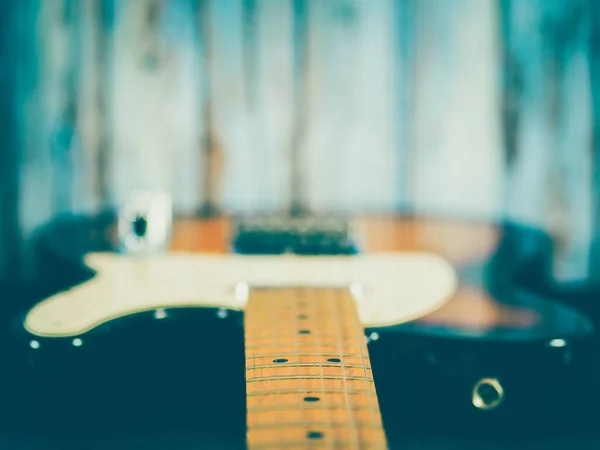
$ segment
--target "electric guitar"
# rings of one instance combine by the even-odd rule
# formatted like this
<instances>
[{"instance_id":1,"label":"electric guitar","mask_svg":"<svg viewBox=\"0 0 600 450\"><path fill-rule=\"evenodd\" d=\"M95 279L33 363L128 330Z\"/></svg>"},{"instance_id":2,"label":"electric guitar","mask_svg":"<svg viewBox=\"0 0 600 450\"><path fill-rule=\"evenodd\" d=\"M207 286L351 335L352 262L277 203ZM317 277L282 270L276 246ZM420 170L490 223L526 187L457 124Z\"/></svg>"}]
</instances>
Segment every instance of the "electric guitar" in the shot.
<instances>
[{"instance_id":1,"label":"electric guitar","mask_svg":"<svg viewBox=\"0 0 600 450\"><path fill-rule=\"evenodd\" d=\"M170 217L147 210L142 214L59 219L39 233L38 254L44 288L15 324L13 361L20 388L14 410L26 427L55 432L75 429L92 433L154 428L219 430L252 448L392 448L399 437L418 429L466 430L455 417L465 413L471 433L486 432L499 423L517 429L522 418L534 411L552 420L567 405L573 405L587 373L583 355L592 328L586 317L566 308L512 290L510 282L519 263L534 246L525 244L531 236L517 227L423 219L387 217L353 218L351 230L342 220L308 221L302 218L252 221L177 219L170 228ZM548 392L552 392L556 408L538 408ZM563 385L576 379L580 381L566 390ZM28 413L35 404L35 417Z\"/></svg>"}]
</instances>

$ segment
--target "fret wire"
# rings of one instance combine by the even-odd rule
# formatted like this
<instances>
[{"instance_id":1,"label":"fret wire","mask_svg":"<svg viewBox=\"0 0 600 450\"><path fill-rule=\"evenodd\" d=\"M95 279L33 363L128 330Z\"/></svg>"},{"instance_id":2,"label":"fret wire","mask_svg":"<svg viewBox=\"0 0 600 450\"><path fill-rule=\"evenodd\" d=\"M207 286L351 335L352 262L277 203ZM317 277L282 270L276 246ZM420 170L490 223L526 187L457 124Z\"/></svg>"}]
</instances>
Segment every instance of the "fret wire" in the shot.
<instances>
[{"instance_id":1,"label":"fret wire","mask_svg":"<svg viewBox=\"0 0 600 450\"><path fill-rule=\"evenodd\" d=\"M245 331L245 340L250 333L247 328ZM257 357L253 356L254 366L256 366L256 358ZM257 375L257 371L255 368L253 375L255 378ZM249 350L247 346L245 347L247 353ZM248 374L246 374L246 378L248 378ZM256 312L253 313L256 315ZM246 315L245 317L247 317Z\"/></svg>"},{"instance_id":2,"label":"fret wire","mask_svg":"<svg viewBox=\"0 0 600 450\"><path fill-rule=\"evenodd\" d=\"M252 349L266 347L270 345L266 344L251 344L246 346L246 348ZM313 347L315 343L307 342L298 342L298 346L301 347ZM358 342L354 343L344 342L344 345L347 345L359 347L360 343ZM327 344L325 345L333 347L337 345L338 344L330 343L332 344ZM340 347L342 342L342 340L338 340L340 343ZM293 342L288 345L293 346ZM357 357L360 357L360 353L359 353ZM279 345L282 346L286 346L284 345ZM364 340L364 335L363 338Z\"/></svg>"},{"instance_id":3,"label":"fret wire","mask_svg":"<svg viewBox=\"0 0 600 450\"><path fill-rule=\"evenodd\" d=\"M328 304L331 310L332 316L334 320L335 328L336 333L340 332L339 318L337 314L336 307L335 309L336 304L332 296L330 291L327 291ZM345 378L345 371L342 371L344 388L346 409L348 413L350 421L355 425L355 419L350 407L350 402L348 392L347 382ZM352 433L354 437L353 441L354 441L353 447L358 449L360 445L360 436L356 428L354 426ZM341 339L338 334L338 346L340 354L343 354L342 348ZM342 359L342 364L344 364L344 360Z\"/></svg>"},{"instance_id":4,"label":"fret wire","mask_svg":"<svg viewBox=\"0 0 600 450\"><path fill-rule=\"evenodd\" d=\"M263 444L253 446L253 450L270 450L274 449L306 447L306 441L287 441L287 442ZM378 442L369 442L369 450L386 450L388 449L386 441L382 441ZM348 446L352 446L354 442L348 441L335 441L335 448L348 448Z\"/></svg>"},{"instance_id":5,"label":"fret wire","mask_svg":"<svg viewBox=\"0 0 600 450\"><path fill-rule=\"evenodd\" d=\"M251 331L248 329L250 328L245 325L244 324L245 332L245 340L251 335ZM252 364L256 367L256 355L252 355L254 364ZM258 310L254 310L251 312L253 316L257 314ZM254 369L253 376L256 377L257 375L257 371L258 370ZM249 351L249 350L248 346L245 346L246 352L248 355ZM245 319L248 319L248 309L245 314ZM246 418L246 422L248 425L249 420L248 415ZM250 322L249 320L245 320L245 324ZM248 371L246 374L246 379L248 379ZM248 300L251 301L251 299Z\"/></svg>"},{"instance_id":6,"label":"fret wire","mask_svg":"<svg viewBox=\"0 0 600 450\"><path fill-rule=\"evenodd\" d=\"M323 368L321 358L320 335L320 331L321 331L316 318L317 313L314 298L312 304L312 320L313 326L315 330L316 336L317 351L317 355L319 363L319 373L321 378L320 383L321 396L324 398L325 394L324 392L325 388L323 380ZM326 409L327 414L328 430L331 426L332 419L330 410ZM328 443L331 447L335 449L334 436L327 436Z\"/></svg>"},{"instance_id":7,"label":"fret wire","mask_svg":"<svg viewBox=\"0 0 600 450\"><path fill-rule=\"evenodd\" d=\"M268 323L264 324L260 325L262 326L256 326L247 330L251 333L253 333L263 331L265 331L265 327L269 327ZM273 330L274 331L278 333L281 332L285 332L289 331L289 327L278 327ZM353 326L351 330L347 331L351 332L355 331L354 326ZM362 326L361 322L360 324L356 324L356 326ZM323 318L323 315L319 315L320 318ZM333 318L328 318L331 319Z\"/></svg>"},{"instance_id":8,"label":"fret wire","mask_svg":"<svg viewBox=\"0 0 600 450\"><path fill-rule=\"evenodd\" d=\"M245 395L250 396L256 396L278 394L282 395L287 394L305 394L316 393L319 391L316 389L285 389L281 390L266 390L251 392L249 392ZM358 390L336 389L327 389L323 392L330 394L339 394L360 395L364 395L366 396L371 393L375 393L372 391Z\"/></svg>"},{"instance_id":9,"label":"fret wire","mask_svg":"<svg viewBox=\"0 0 600 450\"><path fill-rule=\"evenodd\" d=\"M308 347L315 346L316 335L301 334L299 339L295 336L289 336L285 339L278 339L278 346L280 347L290 346L293 347L297 341L299 347ZM271 340L266 338L254 339L250 338L248 341L248 348L258 348L262 346L270 346ZM325 338L321 340L321 347L333 347L337 345L337 338ZM351 340L342 339L342 346L352 346L357 347L361 345L361 341L354 338ZM364 334L362 338L364 341Z\"/></svg>"},{"instance_id":10,"label":"fret wire","mask_svg":"<svg viewBox=\"0 0 600 450\"><path fill-rule=\"evenodd\" d=\"M366 378L367 374L365 367L364 369L365 363L365 359L364 350L366 350L366 338L365 339L364 344L360 346L361 360L362 360L364 375ZM369 413L371 418L371 422L375 420L375 412L373 408L372 396L368 395L367 397L369 406ZM365 385L366 389L368 386L367 381L365 378ZM374 388L375 390L375 386L373 386Z\"/></svg>"},{"instance_id":11,"label":"fret wire","mask_svg":"<svg viewBox=\"0 0 600 450\"><path fill-rule=\"evenodd\" d=\"M272 337L283 338L293 338L298 339L297 331L293 333L274 334L267 336L252 337L253 340L258 340L262 339L266 340ZM364 334L359 335L349 335L345 336L346 340L357 339L360 343L364 338ZM333 340L337 340L339 336L337 336L330 334L320 334L320 338L328 338ZM312 336L308 335L305 337L308 339Z\"/></svg>"},{"instance_id":12,"label":"fret wire","mask_svg":"<svg viewBox=\"0 0 600 450\"><path fill-rule=\"evenodd\" d=\"M355 358L360 358L362 354L358 353L347 353L343 355L337 352L328 352L326 353L321 353L322 356L345 357L350 358L354 357ZM280 357L290 356L294 352L284 352L286 353L268 354L260 354L252 357L259 358L263 358ZM314 356L314 353L304 352L306 353L298 353L297 356Z\"/></svg>"},{"instance_id":13,"label":"fret wire","mask_svg":"<svg viewBox=\"0 0 600 450\"><path fill-rule=\"evenodd\" d=\"M271 327L274 328L277 324L275 316L275 309L276 303L275 292L274 289L269 297L270 299L270 309L271 323ZM275 374L276 378L275 383L278 397L280 394L279 387L278 370L278 366L275 369ZM273 352L277 354L277 339L273 333Z\"/></svg>"},{"instance_id":14,"label":"fret wire","mask_svg":"<svg viewBox=\"0 0 600 450\"><path fill-rule=\"evenodd\" d=\"M299 352L299 348L297 336L297 332L298 328L297 323L298 296L299 290L292 290L292 300L294 312L293 311L294 319L294 328L296 331L294 335L295 350L297 355ZM297 362L298 380L298 384L297 386L299 390L301 386L300 374L299 357L296 358ZM305 424L306 422L306 414L305 405L303 401L302 406L302 419Z\"/></svg>"},{"instance_id":15,"label":"fret wire","mask_svg":"<svg viewBox=\"0 0 600 450\"><path fill-rule=\"evenodd\" d=\"M297 376L293 375L285 376L277 376L272 377L262 377L248 378L246 383L257 382L269 381L282 380L296 380L294 379L303 380L341 380L358 381L373 382L372 378L365 379L361 376L344 376L346 375L338 376L327 376L311 375Z\"/></svg>"},{"instance_id":16,"label":"fret wire","mask_svg":"<svg viewBox=\"0 0 600 450\"><path fill-rule=\"evenodd\" d=\"M247 408L247 412L263 412L274 411L289 410L296 411L304 408L307 410L325 410L329 408L330 411L339 410L346 410L343 405L337 405L333 403L323 403L320 405L304 405L300 408L293 404L285 405L264 406L258 407ZM352 409L354 411L359 411L368 410L369 406L358 405L354 405Z\"/></svg>"},{"instance_id":17,"label":"fret wire","mask_svg":"<svg viewBox=\"0 0 600 450\"><path fill-rule=\"evenodd\" d=\"M301 426L293 422L288 423L284 422L276 422L257 425L250 427L255 430L258 429L298 428L302 428L309 429L313 427L318 427L325 426L341 428L351 428L355 427L362 428L380 428L379 422L365 422L356 424L340 422L334 422L330 421L318 422L303 422Z\"/></svg>"},{"instance_id":18,"label":"fret wire","mask_svg":"<svg viewBox=\"0 0 600 450\"><path fill-rule=\"evenodd\" d=\"M297 367L318 367L320 366L326 368L333 368L337 367L350 369L355 368L359 369L363 367L362 365L356 364L349 364L343 365L331 363L327 364L321 364L317 362L313 363L301 363L297 362ZM275 364L267 364L263 365L247 366L246 370L258 369L269 368L274 368L279 367ZM370 366L365 366L366 370L372 370Z\"/></svg>"}]
</instances>

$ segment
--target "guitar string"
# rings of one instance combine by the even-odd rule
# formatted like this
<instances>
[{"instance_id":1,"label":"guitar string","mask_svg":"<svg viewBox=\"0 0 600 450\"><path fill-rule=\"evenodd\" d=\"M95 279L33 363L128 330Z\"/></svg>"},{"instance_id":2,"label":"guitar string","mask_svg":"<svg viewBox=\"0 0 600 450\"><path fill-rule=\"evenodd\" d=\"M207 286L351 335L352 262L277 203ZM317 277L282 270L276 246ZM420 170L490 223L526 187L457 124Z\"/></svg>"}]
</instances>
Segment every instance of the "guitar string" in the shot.
<instances>
[{"instance_id":1,"label":"guitar string","mask_svg":"<svg viewBox=\"0 0 600 450\"><path fill-rule=\"evenodd\" d=\"M252 369L256 368L263 369L274 368L277 366L274 364L259 364L255 366L247 366L247 369ZM298 364L301 367L319 367L318 363L310 362L305 363L303 362ZM343 368L352 369L354 368L359 369L363 367L359 364L346 364ZM331 368L340 367L340 364L330 363L327 364L323 363L322 366L323 367ZM370 371L370 367L367 364L366 368Z\"/></svg>"},{"instance_id":2,"label":"guitar string","mask_svg":"<svg viewBox=\"0 0 600 450\"><path fill-rule=\"evenodd\" d=\"M262 344L251 344L246 347L252 349L256 349L261 348L267 346L271 346L267 343ZM313 343L307 342L300 342L297 344L301 347L310 347L315 345ZM287 342L281 343L280 341L279 347L284 347L288 346L293 347L294 343L292 342ZM337 338L335 343L327 343L323 346L337 348ZM347 346L354 345L358 346L351 341L344 341L343 344ZM283 344L290 344L288 345L281 345Z\"/></svg>"},{"instance_id":3,"label":"guitar string","mask_svg":"<svg viewBox=\"0 0 600 450\"><path fill-rule=\"evenodd\" d=\"M350 358L360 358L360 353L347 353L343 356ZM326 352L321 354L324 356L329 356L334 357L339 356L339 352ZM256 355L256 358L260 359L261 358L271 358L272 354L271 353L265 354L260 354L260 353ZM298 354L301 356L312 356L313 354L309 352L305 352L305 353L302 352ZM286 353L279 353L277 354L273 356L285 356L288 354Z\"/></svg>"},{"instance_id":4,"label":"guitar string","mask_svg":"<svg viewBox=\"0 0 600 450\"><path fill-rule=\"evenodd\" d=\"M278 338L292 338L295 336L292 334L275 334L274 336ZM270 336L257 336L253 337L253 340L266 340L270 338L271 334L268 335ZM337 337L331 334L325 334L321 337L328 338L329 338L333 340L337 338Z\"/></svg>"},{"instance_id":5,"label":"guitar string","mask_svg":"<svg viewBox=\"0 0 600 450\"><path fill-rule=\"evenodd\" d=\"M276 406L256 407L248 408L248 410L253 412L270 411L277 411L296 410L297 408L295 404L284 404ZM325 410L329 408L333 410L336 409L336 406L340 406L332 402L328 403L324 403L318 406L310 406L306 405L305 408L308 410ZM354 410L361 410L368 411L368 406L360 405L354 405ZM302 391L297 390L293 393L298 393ZM324 391L324 393L329 393L328 391Z\"/></svg>"},{"instance_id":6,"label":"guitar string","mask_svg":"<svg viewBox=\"0 0 600 450\"><path fill-rule=\"evenodd\" d=\"M350 395L365 395L367 391L361 390L356 390L356 389L344 391L344 389L327 389L325 393L344 394L345 391ZM310 393L314 391L311 389L288 389L280 391L280 395L289 394L295 395L299 393ZM259 390L247 394L247 396L256 396L267 395L276 393L276 390Z\"/></svg>"},{"instance_id":7,"label":"guitar string","mask_svg":"<svg viewBox=\"0 0 600 450\"><path fill-rule=\"evenodd\" d=\"M271 322L271 327L275 326L277 322L275 314L276 298L275 289L269 291L269 310ZM275 370L275 383L276 397L279 402L280 398L279 376L278 368L276 365ZM274 333L273 336L273 353L277 355L277 340Z\"/></svg>"},{"instance_id":8,"label":"guitar string","mask_svg":"<svg viewBox=\"0 0 600 450\"><path fill-rule=\"evenodd\" d=\"M351 429L355 439L352 439L354 449L360 450L360 436L356 427L355 419L351 409L350 401L348 393L348 387L345 370L342 373L344 397L345 397L345 404L349 420L351 424ZM338 346L341 363L344 364L343 353L340 334L341 332L341 328L339 324L338 310L337 310L334 296L332 296L331 291L327 290L327 301L334 323L338 340Z\"/></svg>"},{"instance_id":9,"label":"guitar string","mask_svg":"<svg viewBox=\"0 0 600 450\"><path fill-rule=\"evenodd\" d=\"M246 307L246 311L244 313L244 341L246 342L249 336L250 332L247 326L251 321L254 317L254 312L251 307L251 300L252 299L248 298ZM249 393L248 391L249 387L247 381L250 376L249 372L246 370L246 443L248 446L248 439L250 432L250 426L248 408ZM254 364L254 368L252 374L253 377L257 377L256 360L255 352L253 352L252 356ZM246 346L245 350L246 362L248 365L248 358L249 350Z\"/></svg>"},{"instance_id":10,"label":"guitar string","mask_svg":"<svg viewBox=\"0 0 600 450\"><path fill-rule=\"evenodd\" d=\"M366 369L365 364L365 360L366 340L366 336L363 331L361 338L362 342L359 341L359 346L363 368L364 377L365 383L365 389L368 393L369 390L369 383ZM376 416L375 412L373 408L372 394L366 394L369 407L369 414L371 423L376 423ZM356 301L352 295L351 298L352 304L350 305L355 312L354 316L356 321L358 316ZM373 388L375 389L374 384L373 382Z\"/></svg>"},{"instance_id":11,"label":"guitar string","mask_svg":"<svg viewBox=\"0 0 600 450\"><path fill-rule=\"evenodd\" d=\"M301 378L299 359L299 348L297 335L298 331L298 326L297 313L299 298L299 289L292 289L291 291L292 297L294 321L294 329L296 333L294 334L294 338L296 350L296 357L298 378L298 382L297 387L299 391L301 388ZM308 433L308 421L306 415L305 402L302 402L302 420L304 428ZM309 439L305 439L307 448L310 448L310 444L308 440Z\"/></svg>"},{"instance_id":12,"label":"guitar string","mask_svg":"<svg viewBox=\"0 0 600 450\"><path fill-rule=\"evenodd\" d=\"M311 291L311 299L312 323L315 331L317 351L317 355L319 367L320 387L321 396L324 401L325 393L325 389L323 375L322 359L320 345L320 336L321 328L317 322L316 292L313 288ZM332 427L332 423L331 410L326 407L327 428L331 433ZM332 433L331 439L328 439L331 447L335 449L335 437Z\"/></svg>"}]
</instances>

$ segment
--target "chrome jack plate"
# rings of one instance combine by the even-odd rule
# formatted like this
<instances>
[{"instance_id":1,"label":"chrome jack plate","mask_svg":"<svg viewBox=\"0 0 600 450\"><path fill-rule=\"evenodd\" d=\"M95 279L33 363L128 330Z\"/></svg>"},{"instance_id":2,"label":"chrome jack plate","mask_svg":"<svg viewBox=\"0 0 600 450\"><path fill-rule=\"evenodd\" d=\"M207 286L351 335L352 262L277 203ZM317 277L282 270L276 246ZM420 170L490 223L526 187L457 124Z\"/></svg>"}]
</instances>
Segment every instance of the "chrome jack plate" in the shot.
<instances>
[{"instance_id":1,"label":"chrome jack plate","mask_svg":"<svg viewBox=\"0 0 600 450\"><path fill-rule=\"evenodd\" d=\"M488 411L498 408L504 402L504 390L500 382L497 378L480 378L475 384L472 391L472 404L478 409Z\"/></svg>"}]
</instances>

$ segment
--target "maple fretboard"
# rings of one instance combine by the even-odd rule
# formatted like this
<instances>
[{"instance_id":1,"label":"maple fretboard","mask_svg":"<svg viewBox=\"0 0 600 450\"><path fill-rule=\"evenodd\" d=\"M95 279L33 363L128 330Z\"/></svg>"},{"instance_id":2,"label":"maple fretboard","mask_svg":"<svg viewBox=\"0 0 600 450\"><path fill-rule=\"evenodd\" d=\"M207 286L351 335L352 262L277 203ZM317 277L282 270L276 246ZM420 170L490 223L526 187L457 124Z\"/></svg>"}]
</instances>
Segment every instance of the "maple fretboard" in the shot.
<instances>
[{"instance_id":1,"label":"maple fretboard","mask_svg":"<svg viewBox=\"0 0 600 450\"><path fill-rule=\"evenodd\" d=\"M386 449L387 445L362 325L359 320L353 298L348 289L322 288L270 288L251 290L245 314L245 330L247 401L247 443L250 450L269 449L331 448L342 449Z\"/></svg>"}]
</instances>

